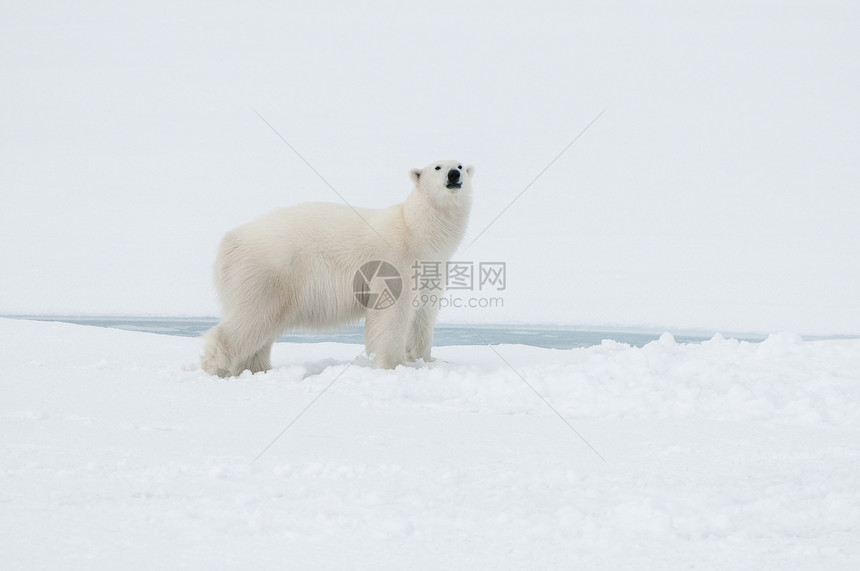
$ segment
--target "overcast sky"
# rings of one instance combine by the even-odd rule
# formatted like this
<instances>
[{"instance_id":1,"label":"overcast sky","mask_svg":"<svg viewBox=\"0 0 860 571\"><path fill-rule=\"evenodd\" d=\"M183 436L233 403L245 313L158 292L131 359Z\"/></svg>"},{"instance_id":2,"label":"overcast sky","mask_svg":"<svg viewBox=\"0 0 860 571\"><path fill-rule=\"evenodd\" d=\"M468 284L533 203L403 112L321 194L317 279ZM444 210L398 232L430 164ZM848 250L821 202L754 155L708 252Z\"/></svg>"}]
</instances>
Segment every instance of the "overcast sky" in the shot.
<instances>
[{"instance_id":1,"label":"overcast sky","mask_svg":"<svg viewBox=\"0 0 860 571\"><path fill-rule=\"evenodd\" d=\"M476 166L474 209L466 244L479 234L604 108L606 112L457 259L508 263L503 310L445 310L443 320L634 325L812 333L860 333L860 19L860 4L849 2L678 2L647 6L637 2L503 3L264 2L146 2L6 3L0 29L0 313L218 314L210 273L217 242L225 231L279 206L340 199L256 114L256 109L351 205L381 207L402 201L410 190L408 169L451 157Z\"/></svg>"}]
</instances>

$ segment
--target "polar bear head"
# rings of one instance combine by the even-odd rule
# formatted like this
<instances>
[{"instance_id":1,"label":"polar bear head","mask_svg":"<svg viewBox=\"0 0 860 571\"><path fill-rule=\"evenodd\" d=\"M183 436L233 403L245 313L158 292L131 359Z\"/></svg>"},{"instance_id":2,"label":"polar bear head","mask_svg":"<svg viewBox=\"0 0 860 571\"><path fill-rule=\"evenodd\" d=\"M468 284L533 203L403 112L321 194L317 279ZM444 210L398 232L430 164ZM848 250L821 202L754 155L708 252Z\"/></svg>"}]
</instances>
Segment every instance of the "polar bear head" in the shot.
<instances>
[{"instance_id":1,"label":"polar bear head","mask_svg":"<svg viewBox=\"0 0 860 571\"><path fill-rule=\"evenodd\" d=\"M469 196L471 189L471 180L475 169L471 166L464 166L461 162L453 160L444 160L434 162L422 169L412 169L409 174L417 190L427 194L432 199L438 203L446 203L452 200L454 196L463 195Z\"/></svg>"}]
</instances>

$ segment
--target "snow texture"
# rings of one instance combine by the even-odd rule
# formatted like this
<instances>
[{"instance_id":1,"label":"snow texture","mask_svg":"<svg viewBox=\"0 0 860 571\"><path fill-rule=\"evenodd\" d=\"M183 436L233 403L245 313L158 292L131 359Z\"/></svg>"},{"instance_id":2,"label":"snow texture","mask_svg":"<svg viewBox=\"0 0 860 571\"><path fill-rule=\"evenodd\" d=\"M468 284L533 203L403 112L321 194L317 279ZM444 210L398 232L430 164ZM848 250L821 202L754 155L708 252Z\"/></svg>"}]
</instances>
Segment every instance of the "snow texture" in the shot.
<instances>
[{"instance_id":1,"label":"snow texture","mask_svg":"<svg viewBox=\"0 0 860 571\"><path fill-rule=\"evenodd\" d=\"M0 507L0 548L4 569L342 568L833 569L860 569L860 340L805 342L795 335L777 334L758 344L717 337L700 344L678 344L669 333L640 349L608 341L594 347L562 351L518 345L443 347L433 365L372 370L357 344L276 344L271 372L219 381L193 365L201 349L200 340L64 324L0 319ZM607 460L603 462L526 384L530 385ZM319 400L257 460L253 459L317 396Z\"/></svg>"}]
</instances>

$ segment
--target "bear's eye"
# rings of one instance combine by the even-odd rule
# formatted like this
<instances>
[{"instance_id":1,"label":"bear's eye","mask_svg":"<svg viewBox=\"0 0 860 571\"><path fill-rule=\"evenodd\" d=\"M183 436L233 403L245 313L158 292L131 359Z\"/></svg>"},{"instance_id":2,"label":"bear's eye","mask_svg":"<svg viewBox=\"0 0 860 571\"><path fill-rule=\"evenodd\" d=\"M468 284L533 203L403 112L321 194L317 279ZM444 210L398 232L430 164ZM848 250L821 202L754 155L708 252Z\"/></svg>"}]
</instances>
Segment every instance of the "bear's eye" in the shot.
<instances>
[{"instance_id":1,"label":"bear's eye","mask_svg":"<svg viewBox=\"0 0 860 571\"><path fill-rule=\"evenodd\" d=\"M441 166L437 166L436 165L435 170L441 170Z\"/></svg>"},{"instance_id":2,"label":"bear's eye","mask_svg":"<svg viewBox=\"0 0 860 571\"><path fill-rule=\"evenodd\" d=\"M462 170L462 165L460 165L459 164L458 169Z\"/></svg>"}]
</instances>

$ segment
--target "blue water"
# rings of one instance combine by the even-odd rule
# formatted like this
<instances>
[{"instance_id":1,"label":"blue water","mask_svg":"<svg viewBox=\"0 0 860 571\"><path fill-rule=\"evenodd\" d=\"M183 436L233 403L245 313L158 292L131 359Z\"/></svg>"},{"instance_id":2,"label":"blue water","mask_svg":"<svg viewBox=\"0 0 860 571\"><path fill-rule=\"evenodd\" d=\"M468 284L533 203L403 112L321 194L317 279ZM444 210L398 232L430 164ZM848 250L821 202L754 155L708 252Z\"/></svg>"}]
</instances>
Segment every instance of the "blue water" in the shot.
<instances>
[{"instance_id":1,"label":"blue water","mask_svg":"<svg viewBox=\"0 0 860 571\"><path fill-rule=\"evenodd\" d=\"M642 346L659 338L663 330L629 329L618 329L606 327L575 327L531 325L474 325L448 324L435 327L434 342L436 346L489 344L518 344L557 349L567 349L597 345L606 339L635 346ZM76 324L190 337L197 337L216 324L218 319L208 317L134 317L100 316L14 316L33 320L66 322ZM335 342L363 344L363 325L355 325L333 333L294 332L283 336L279 341L298 342ZM677 342L698 343L713 337L713 333L701 332L672 332ZM753 334L724 334L740 340L761 341L765 336Z\"/></svg>"}]
</instances>

